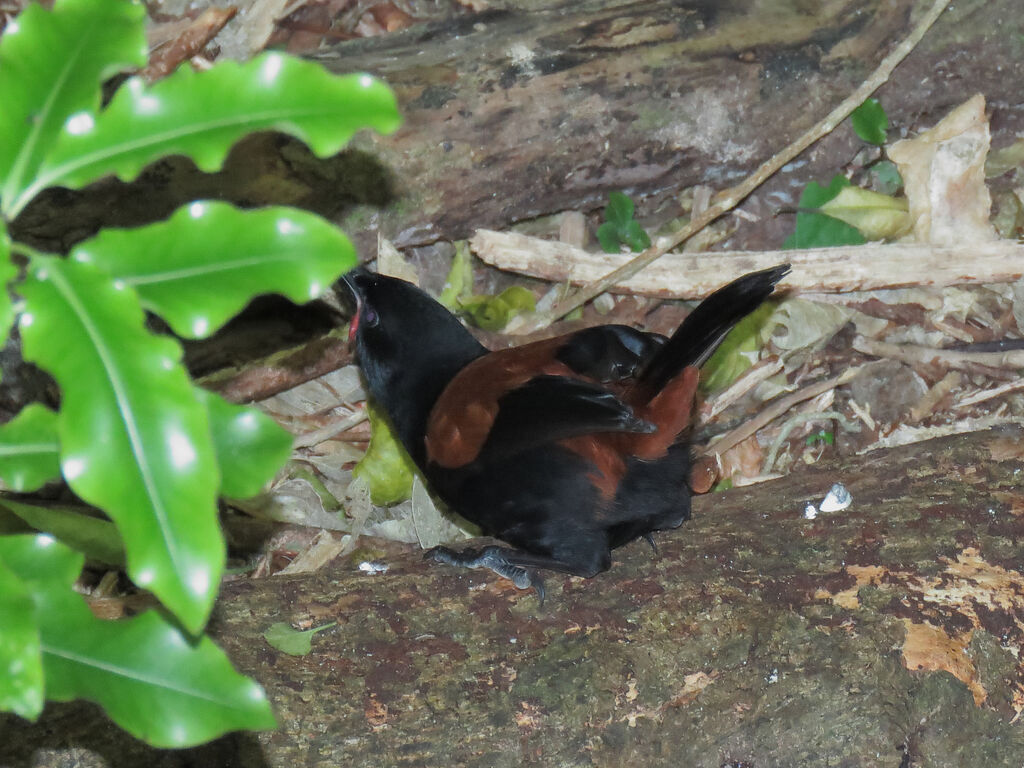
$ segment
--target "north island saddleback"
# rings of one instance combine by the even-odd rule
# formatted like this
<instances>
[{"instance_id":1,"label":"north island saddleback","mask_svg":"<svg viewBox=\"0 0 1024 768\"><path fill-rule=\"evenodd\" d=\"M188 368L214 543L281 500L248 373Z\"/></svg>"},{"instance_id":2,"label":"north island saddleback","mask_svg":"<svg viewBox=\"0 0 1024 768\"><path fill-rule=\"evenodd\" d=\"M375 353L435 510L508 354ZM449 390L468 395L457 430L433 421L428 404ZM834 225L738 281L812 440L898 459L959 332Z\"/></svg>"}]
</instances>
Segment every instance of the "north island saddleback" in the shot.
<instances>
[{"instance_id":1,"label":"north island saddleback","mask_svg":"<svg viewBox=\"0 0 1024 768\"><path fill-rule=\"evenodd\" d=\"M434 561L466 567L487 567L523 588L533 585L543 601L543 585L536 568L590 577L609 568L612 549L656 531L678 527L689 518L691 457L688 435L694 410L699 368L737 322L758 307L790 269L788 264L742 276L706 297L686 318L670 338L620 325L599 326L507 349L488 351L449 311L413 284L358 268L342 278L358 304L350 332L371 398L388 414L397 436L436 494L456 512L507 545L460 551L438 546L427 553Z\"/></svg>"}]
</instances>

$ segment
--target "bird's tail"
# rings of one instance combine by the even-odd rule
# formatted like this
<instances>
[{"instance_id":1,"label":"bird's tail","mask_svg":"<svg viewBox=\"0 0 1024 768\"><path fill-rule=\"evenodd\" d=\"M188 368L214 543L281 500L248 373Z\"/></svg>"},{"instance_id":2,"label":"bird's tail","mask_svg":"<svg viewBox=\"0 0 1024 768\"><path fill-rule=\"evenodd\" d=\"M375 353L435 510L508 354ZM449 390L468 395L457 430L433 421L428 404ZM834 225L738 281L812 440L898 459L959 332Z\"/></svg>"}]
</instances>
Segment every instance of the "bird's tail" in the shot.
<instances>
[{"instance_id":1,"label":"bird's tail","mask_svg":"<svg viewBox=\"0 0 1024 768\"><path fill-rule=\"evenodd\" d=\"M738 322L757 308L773 291L775 286L790 270L790 264L783 264L772 268L744 275L714 292L705 299L690 313L668 341L644 367L637 379L637 385L640 390L653 396L686 367L701 365L714 351L727 334Z\"/></svg>"}]
</instances>

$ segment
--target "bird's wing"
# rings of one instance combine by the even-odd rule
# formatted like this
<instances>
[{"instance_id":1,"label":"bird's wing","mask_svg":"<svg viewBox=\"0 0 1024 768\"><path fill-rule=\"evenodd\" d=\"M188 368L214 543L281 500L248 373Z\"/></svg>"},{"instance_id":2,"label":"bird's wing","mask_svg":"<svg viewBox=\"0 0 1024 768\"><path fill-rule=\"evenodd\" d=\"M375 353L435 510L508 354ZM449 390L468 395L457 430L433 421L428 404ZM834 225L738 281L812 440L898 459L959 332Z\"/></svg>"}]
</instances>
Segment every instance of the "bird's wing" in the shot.
<instances>
[{"instance_id":1,"label":"bird's wing","mask_svg":"<svg viewBox=\"0 0 1024 768\"><path fill-rule=\"evenodd\" d=\"M532 446L587 434L613 432L648 433L655 431L656 426L637 417L631 408L620 400L614 394L598 384L556 376L540 376L509 392L499 400L499 409L483 451L487 456L517 452Z\"/></svg>"},{"instance_id":2,"label":"bird's wing","mask_svg":"<svg viewBox=\"0 0 1024 768\"><path fill-rule=\"evenodd\" d=\"M504 393L496 401L465 402L460 410L446 412L443 418L432 420L427 439L428 453L432 461L448 468L464 466L480 458L491 460L556 441L588 434L613 432L648 433L656 429L655 425L637 417L631 408L601 385L557 375L540 375Z\"/></svg>"}]
</instances>

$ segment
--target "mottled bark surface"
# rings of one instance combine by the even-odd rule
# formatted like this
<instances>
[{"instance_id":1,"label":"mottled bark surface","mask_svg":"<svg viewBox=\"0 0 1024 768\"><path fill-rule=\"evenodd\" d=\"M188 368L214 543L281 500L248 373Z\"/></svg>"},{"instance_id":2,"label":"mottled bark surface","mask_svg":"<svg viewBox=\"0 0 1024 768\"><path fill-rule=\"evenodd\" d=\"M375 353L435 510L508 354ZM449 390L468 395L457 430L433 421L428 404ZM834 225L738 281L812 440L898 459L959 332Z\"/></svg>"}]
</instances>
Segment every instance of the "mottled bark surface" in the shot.
<instances>
[{"instance_id":1,"label":"mottled bark surface","mask_svg":"<svg viewBox=\"0 0 1024 768\"><path fill-rule=\"evenodd\" d=\"M71 707L52 709L39 727L5 724L0 765L30 765L33 746L75 744L103 755L111 765L542 766L1015 766L1024 758L1024 727L1014 713L1024 705L1024 577L1020 571L1024 523L1024 430L1013 429L946 438L869 454L766 484L699 498L692 522L658 537L659 556L640 541L619 551L611 571L591 580L551 577L547 604L491 575L428 565L413 551L367 549L317 575L227 584L211 630L241 668L265 684L282 726L274 733L233 737L188 753L156 753L87 720ZM270 648L260 635L270 623L339 624L315 636L311 655L291 658ZM835 481L844 481L854 498L850 509L805 520L804 504L818 501ZM389 561L388 573L368 577L355 566L366 557Z\"/></svg>"},{"instance_id":2,"label":"mottled bark surface","mask_svg":"<svg viewBox=\"0 0 1024 768\"><path fill-rule=\"evenodd\" d=\"M202 175L183 160L165 160L144 173L138 184L102 183L83 193L56 192L25 212L17 223L17 234L47 247L62 248L106 224L130 225L165 217L177 205L197 197L227 198L244 204L287 203L306 207L337 218L368 254L375 252L377 231L403 246L468 236L477 227L500 228L519 220L568 209L586 210L602 206L611 190L625 189L636 197L649 196L644 209L697 182L719 188L733 184L839 103L910 28L912 0L854 0L739 2L650 0L611 7L603 1L559 3L542 10L496 11L413 28L391 36L339 44L321 57L335 71L369 70L395 87L406 124L392 137L359 136L352 148L327 162L316 161L299 143L268 135L241 142L221 174ZM1024 68L1017 26L1019 0L965 0L946 12L880 93L896 133L926 127L979 90L988 97L995 147L1009 143L1024 126L1019 94ZM778 207L792 205L806 181L828 179L861 145L846 125L764 186L744 208L760 222L743 228L727 246L734 248L777 246L793 226L788 218L771 219Z\"/></svg>"}]
</instances>

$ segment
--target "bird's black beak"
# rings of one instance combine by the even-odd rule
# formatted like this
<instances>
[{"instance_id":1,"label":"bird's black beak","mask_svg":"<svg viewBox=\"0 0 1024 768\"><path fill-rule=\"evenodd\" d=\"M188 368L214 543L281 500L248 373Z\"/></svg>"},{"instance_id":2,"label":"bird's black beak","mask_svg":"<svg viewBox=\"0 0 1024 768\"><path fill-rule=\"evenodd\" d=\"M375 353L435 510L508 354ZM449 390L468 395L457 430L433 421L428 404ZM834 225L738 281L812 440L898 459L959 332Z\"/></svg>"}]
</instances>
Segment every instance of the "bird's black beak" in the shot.
<instances>
[{"instance_id":1,"label":"bird's black beak","mask_svg":"<svg viewBox=\"0 0 1024 768\"><path fill-rule=\"evenodd\" d=\"M361 265L354 268L342 276L339 281L345 288L341 289L339 285L335 283L335 292L340 302L351 315L351 320L349 334L350 341L354 340L357 328L363 293L362 285L370 279L373 273Z\"/></svg>"},{"instance_id":2,"label":"bird's black beak","mask_svg":"<svg viewBox=\"0 0 1024 768\"><path fill-rule=\"evenodd\" d=\"M347 291L340 291L335 288L338 295L338 299L348 306L355 307L359 302L359 297L363 294L359 287L362 282L366 281L373 272L361 265L353 267L341 275L340 283L344 285Z\"/></svg>"},{"instance_id":3,"label":"bird's black beak","mask_svg":"<svg viewBox=\"0 0 1024 768\"><path fill-rule=\"evenodd\" d=\"M372 273L364 267L360 265L341 276L339 284L335 284L335 292L343 306L354 314L357 310L362 297L361 283L369 278ZM344 285L344 290L340 287Z\"/></svg>"}]
</instances>

